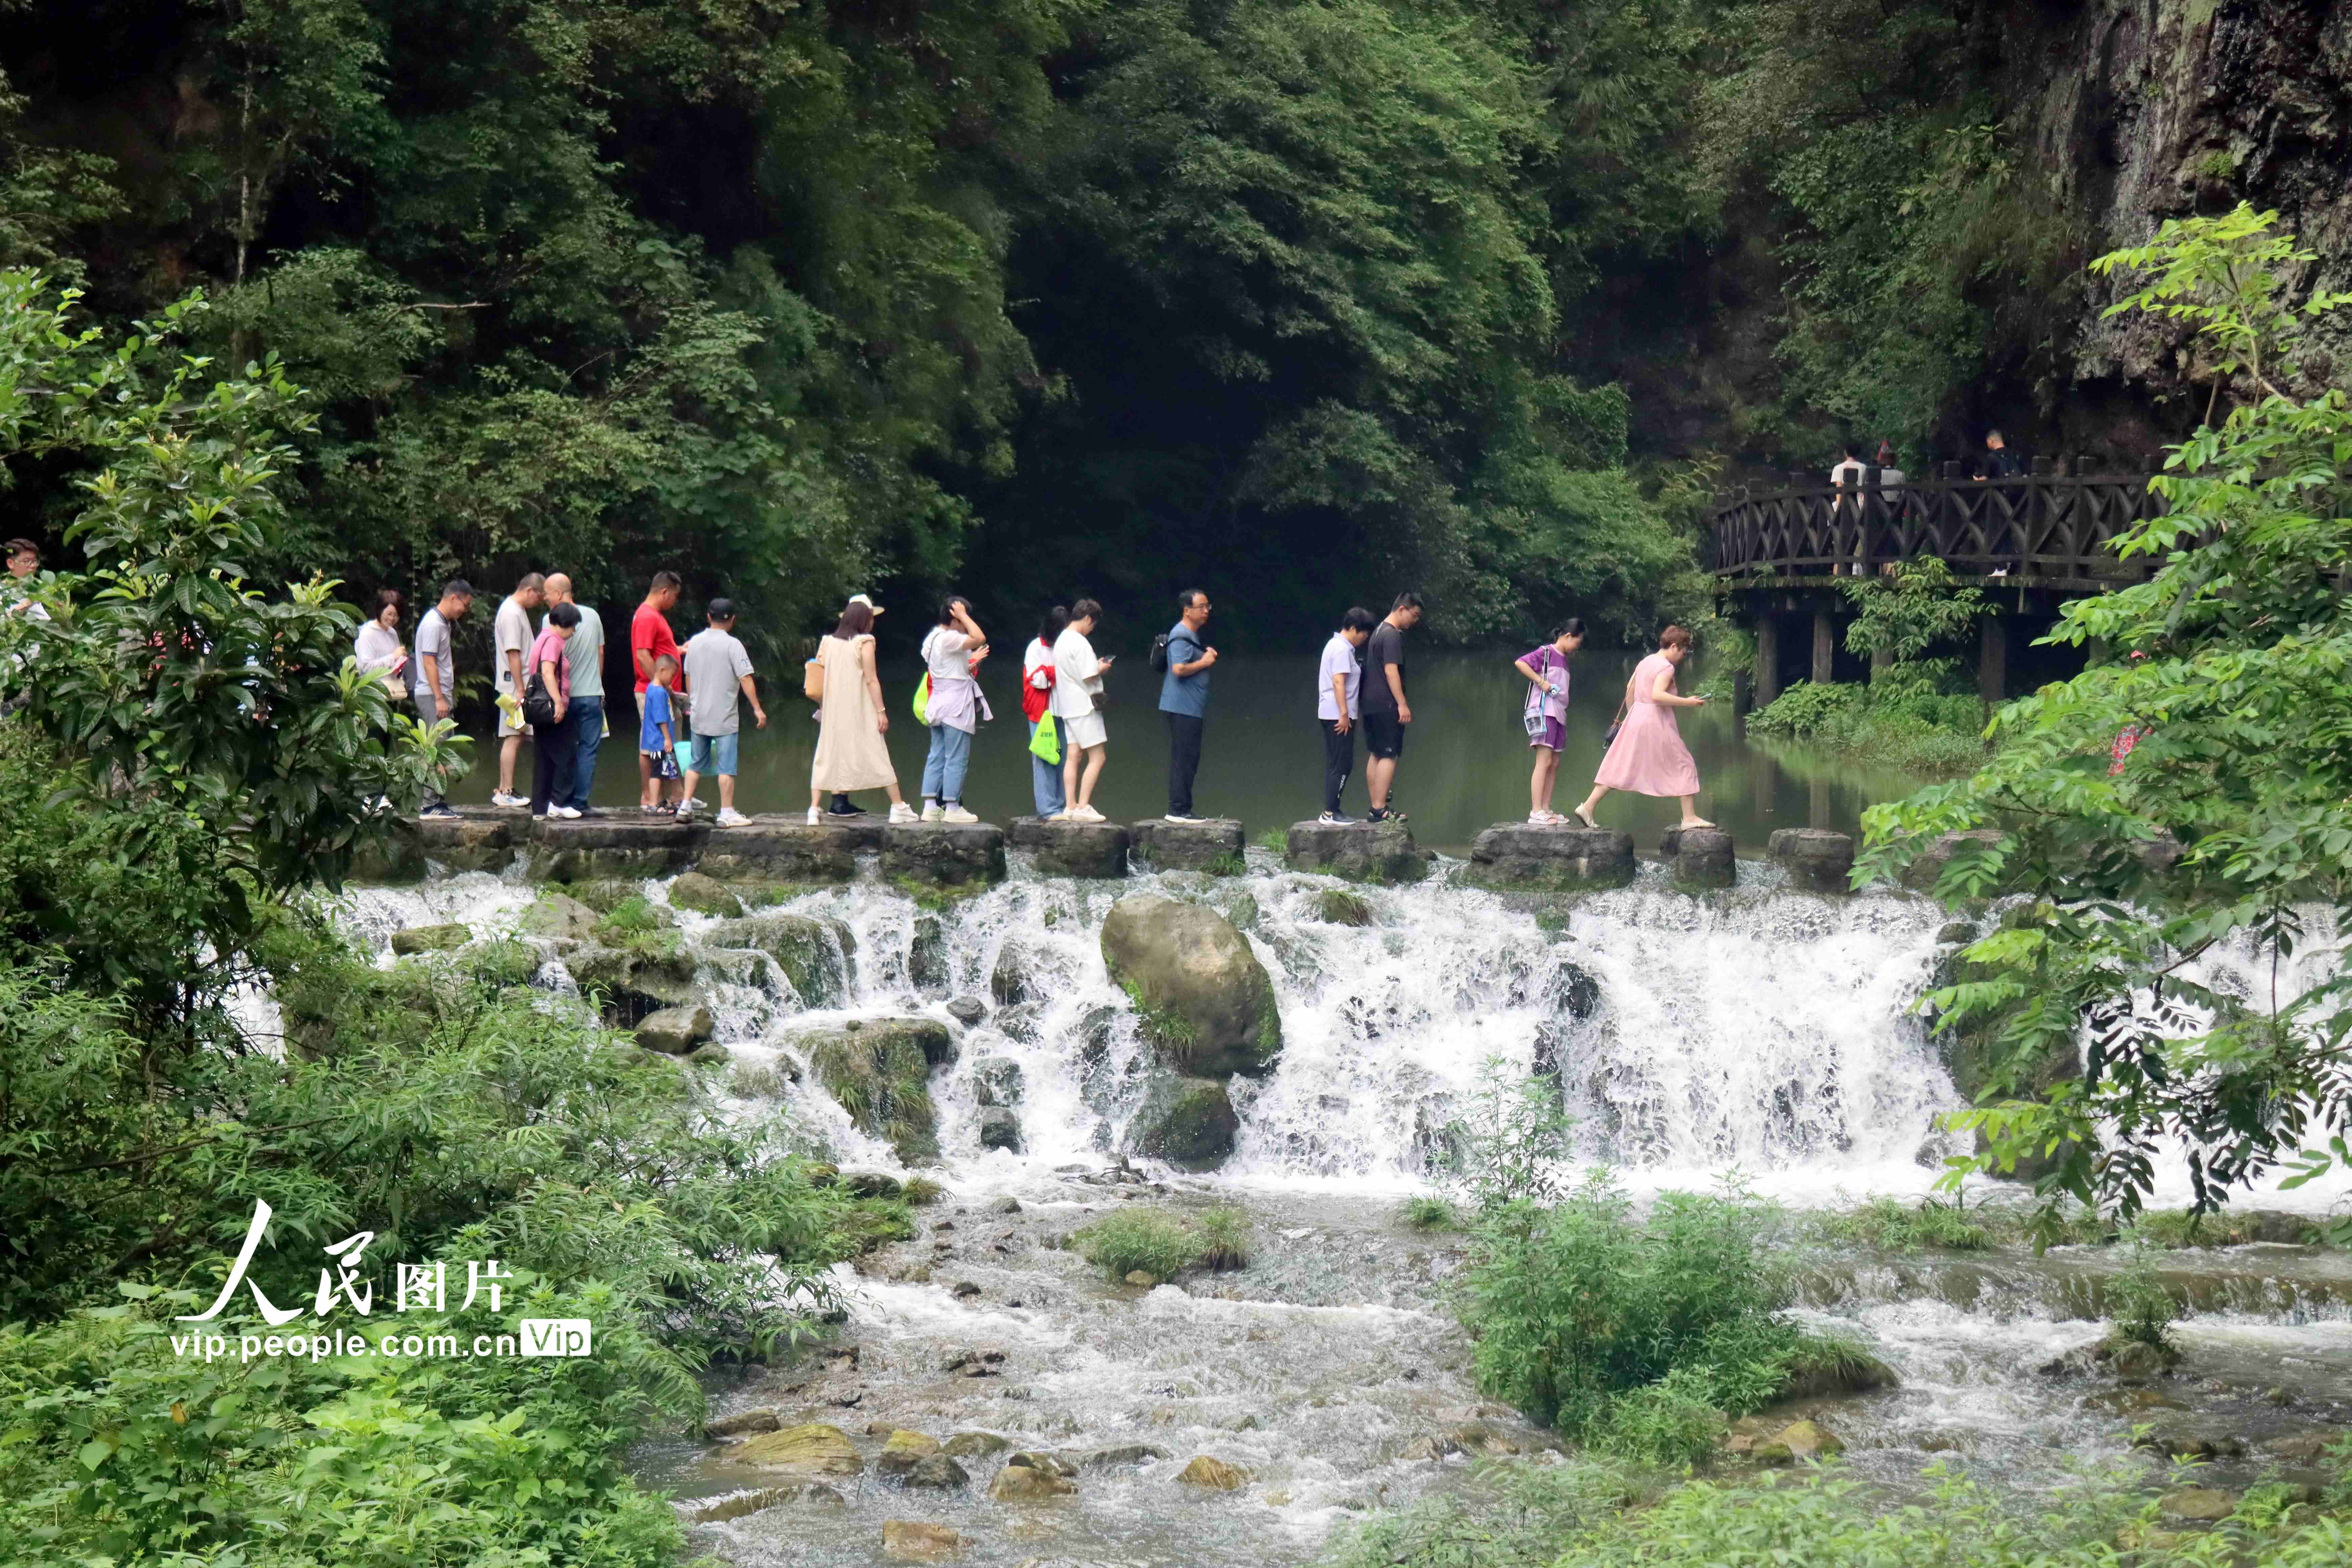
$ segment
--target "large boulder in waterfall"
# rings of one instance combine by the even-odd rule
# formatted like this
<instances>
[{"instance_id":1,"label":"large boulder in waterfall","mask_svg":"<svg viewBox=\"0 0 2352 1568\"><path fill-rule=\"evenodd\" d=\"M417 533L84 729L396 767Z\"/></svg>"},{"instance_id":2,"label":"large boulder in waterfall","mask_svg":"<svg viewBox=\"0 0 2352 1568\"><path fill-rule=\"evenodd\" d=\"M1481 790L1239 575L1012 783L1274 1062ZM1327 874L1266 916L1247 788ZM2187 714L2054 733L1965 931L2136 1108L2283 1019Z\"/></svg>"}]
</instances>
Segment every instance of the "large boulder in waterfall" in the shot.
<instances>
[{"instance_id":1,"label":"large boulder in waterfall","mask_svg":"<svg viewBox=\"0 0 2352 1568\"><path fill-rule=\"evenodd\" d=\"M462 922L448 922L404 929L394 933L391 939L391 951L397 955L409 955L453 950L464 946L470 939L469 928Z\"/></svg>"},{"instance_id":2,"label":"large boulder in waterfall","mask_svg":"<svg viewBox=\"0 0 2352 1568\"><path fill-rule=\"evenodd\" d=\"M977 1120L979 1141L982 1148L1003 1150L1019 1154L1024 1148L1020 1119L1014 1110L1002 1106L987 1106L981 1110Z\"/></svg>"},{"instance_id":3,"label":"large boulder in waterfall","mask_svg":"<svg viewBox=\"0 0 2352 1568\"><path fill-rule=\"evenodd\" d=\"M1189 1170L1213 1168L1231 1154L1239 1123L1223 1080L1161 1075L1148 1084L1143 1102L1129 1121L1124 1142L1127 1152L1168 1161Z\"/></svg>"},{"instance_id":4,"label":"large boulder in waterfall","mask_svg":"<svg viewBox=\"0 0 2352 1568\"><path fill-rule=\"evenodd\" d=\"M600 912L583 901L555 889L545 889L520 915L517 929L521 935L544 938L559 944L575 944L594 942Z\"/></svg>"},{"instance_id":5,"label":"large boulder in waterfall","mask_svg":"<svg viewBox=\"0 0 2352 1568\"><path fill-rule=\"evenodd\" d=\"M1021 931L1008 932L990 970L990 994L999 1006L1013 1006L1025 1002L1045 1002L1076 986L1078 964L1073 955Z\"/></svg>"},{"instance_id":6,"label":"large boulder in waterfall","mask_svg":"<svg viewBox=\"0 0 2352 1568\"><path fill-rule=\"evenodd\" d=\"M785 913L768 913L718 921L701 935L704 942L713 948L752 950L765 953L775 962L804 1005L814 1009L844 1005L851 994L856 940L846 923L833 918Z\"/></svg>"},{"instance_id":7,"label":"large boulder in waterfall","mask_svg":"<svg viewBox=\"0 0 2352 1568\"><path fill-rule=\"evenodd\" d=\"M903 1162L912 1163L938 1157L936 1109L927 1089L930 1068L953 1058L953 1041L946 1026L931 1018L909 1016L852 1020L804 1028L786 1037L784 1045L803 1055L819 1081L863 1131L891 1142Z\"/></svg>"},{"instance_id":8,"label":"large boulder in waterfall","mask_svg":"<svg viewBox=\"0 0 2352 1568\"><path fill-rule=\"evenodd\" d=\"M670 1056L688 1055L712 1037L715 1025L708 1007L696 1005L663 1008L648 1014L637 1023L634 1036L638 1046Z\"/></svg>"},{"instance_id":9,"label":"large boulder in waterfall","mask_svg":"<svg viewBox=\"0 0 2352 1568\"><path fill-rule=\"evenodd\" d=\"M1105 921L1099 944L1111 978L1126 990L1138 1009L1146 1034L1179 1071L1195 1077L1265 1073L1281 1053L1281 1027L1271 979L1241 932L1225 917L1204 906L1149 894L1118 900Z\"/></svg>"},{"instance_id":10,"label":"large boulder in waterfall","mask_svg":"<svg viewBox=\"0 0 2352 1568\"><path fill-rule=\"evenodd\" d=\"M908 957L908 980L918 992L926 995L945 994L953 981L946 924L937 914L922 913L914 918Z\"/></svg>"},{"instance_id":11,"label":"large boulder in waterfall","mask_svg":"<svg viewBox=\"0 0 2352 1568\"><path fill-rule=\"evenodd\" d=\"M669 888L669 901L673 907L725 918L740 917L743 912L742 902L735 892L715 879L698 871L680 873Z\"/></svg>"}]
</instances>

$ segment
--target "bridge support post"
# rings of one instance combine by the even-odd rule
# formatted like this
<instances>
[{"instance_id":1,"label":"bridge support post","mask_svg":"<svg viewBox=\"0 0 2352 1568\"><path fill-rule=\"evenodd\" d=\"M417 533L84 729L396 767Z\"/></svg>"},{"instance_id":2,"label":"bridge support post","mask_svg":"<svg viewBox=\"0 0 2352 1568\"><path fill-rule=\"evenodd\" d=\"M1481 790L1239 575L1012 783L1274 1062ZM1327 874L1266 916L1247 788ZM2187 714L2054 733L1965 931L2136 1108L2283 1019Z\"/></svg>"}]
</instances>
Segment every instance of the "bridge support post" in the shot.
<instances>
[{"instance_id":1,"label":"bridge support post","mask_svg":"<svg viewBox=\"0 0 2352 1568\"><path fill-rule=\"evenodd\" d=\"M1980 622L1980 647L1979 678L1980 698L1988 706L2003 701L2005 695L2007 638L2005 622L1999 616L1985 616Z\"/></svg>"},{"instance_id":2,"label":"bridge support post","mask_svg":"<svg viewBox=\"0 0 2352 1568\"><path fill-rule=\"evenodd\" d=\"M1835 641L1833 617L1828 610L1818 610L1813 614L1811 674L1811 679L1817 685L1826 685L1832 680Z\"/></svg>"},{"instance_id":3,"label":"bridge support post","mask_svg":"<svg viewBox=\"0 0 2352 1568\"><path fill-rule=\"evenodd\" d=\"M1769 610L1759 616L1756 628L1755 689L1754 702L1759 709L1768 707L1780 696L1778 618Z\"/></svg>"}]
</instances>

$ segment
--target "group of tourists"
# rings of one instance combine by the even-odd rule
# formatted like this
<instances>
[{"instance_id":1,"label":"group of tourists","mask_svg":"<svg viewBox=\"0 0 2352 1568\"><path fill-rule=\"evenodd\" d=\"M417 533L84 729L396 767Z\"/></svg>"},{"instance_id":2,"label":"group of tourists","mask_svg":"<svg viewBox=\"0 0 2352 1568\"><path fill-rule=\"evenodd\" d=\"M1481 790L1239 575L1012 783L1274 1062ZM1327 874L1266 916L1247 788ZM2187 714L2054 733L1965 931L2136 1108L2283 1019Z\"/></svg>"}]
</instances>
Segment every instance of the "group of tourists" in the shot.
<instances>
[{"instance_id":1,"label":"group of tourists","mask_svg":"<svg viewBox=\"0 0 2352 1568\"><path fill-rule=\"evenodd\" d=\"M947 597L919 643L924 671L908 706L929 735L918 809L904 797L886 742L891 721L877 663L877 604L856 594L805 664L804 689L819 721L807 821L863 816L855 794L885 791L892 822L976 823L963 798L978 726L993 718L977 678L992 647L967 597ZM600 815L589 803L606 726L604 626L597 609L578 600L568 574L526 573L497 607L492 628L499 752L493 806L564 821ZM715 778L719 827L750 821L735 805L742 707L760 729L768 720L730 599L709 601L706 626L680 647L668 619L682 595L679 577L657 572L631 619L629 644L637 702L640 814L693 822L702 778ZM1593 810L1612 789L1680 799L1685 826L1710 826L1696 816L1697 773L1673 713L1705 701L1675 691L1675 672L1692 645L1688 632L1670 626L1629 680L1591 794L1566 817L1552 808L1570 692L1570 658L1584 643L1584 624L1571 618L1513 665L1528 686L1523 721L1533 753L1529 823L1594 826ZM1361 606L1347 610L1318 659L1314 701L1325 763L1321 823L1352 826L1342 803L1362 735L1370 823L1405 820L1394 790L1413 715L1406 678L1406 637L1423 619L1423 599L1407 591L1381 618ZM1023 655L1020 689L1037 816L1052 821L1104 822L1093 802L1108 754L1104 682L1115 660L1093 646L1105 612L1093 598L1049 608ZM404 642L402 595L384 588L354 640L355 663L408 697L427 728L450 718L457 683L456 626L467 617L477 593L464 579L450 579ZM1167 822L1201 823L1194 801L1217 652L1207 637L1211 600L1191 587L1178 595L1178 620L1151 646L1169 748ZM523 737L534 740L529 794L516 787ZM427 788L424 816L455 816L439 789Z\"/></svg>"},{"instance_id":2,"label":"group of tourists","mask_svg":"<svg viewBox=\"0 0 2352 1568\"><path fill-rule=\"evenodd\" d=\"M602 815L590 803L596 764L608 731L604 679L605 633L598 610L577 600L567 574L524 574L493 616L493 687L498 712L499 773L491 805L559 821ZM766 723L748 652L733 634L737 611L725 597L709 601L707 626L680 648L667 617L682 593L679 577L660 571L632 617L630 644L639 720L640 812L692 821L701 777L715 776L720 826L735 826L750 820L733 808L741 700L747 700L758 727ZM455 627L469 614L477 592L465 579L452 578L416 623L412 643L403 639L404 597L397 589L382 589L354 640L354 662L409 698L427 729L452 717L457 676ZM516 780L521 742L533 739L533 770L529 795L518 793ZM455 816L440 789L428 783L421 816Z\"/></svg>"}]
</instances>

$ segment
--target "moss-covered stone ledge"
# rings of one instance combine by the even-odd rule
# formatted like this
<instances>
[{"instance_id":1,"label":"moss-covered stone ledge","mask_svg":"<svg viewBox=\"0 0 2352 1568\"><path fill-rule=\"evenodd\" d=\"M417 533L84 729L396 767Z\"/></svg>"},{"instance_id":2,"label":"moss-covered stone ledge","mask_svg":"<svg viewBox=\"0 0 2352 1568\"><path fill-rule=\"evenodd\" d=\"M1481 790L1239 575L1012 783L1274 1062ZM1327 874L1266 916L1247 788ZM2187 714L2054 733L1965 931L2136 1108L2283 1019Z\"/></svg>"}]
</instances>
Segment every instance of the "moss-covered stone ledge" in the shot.
<instances>
[{"instance_id":1,"label":"moss-covered stone ledge","mask_svg":"<svg viewBox=\"0 0 2352 1568\"><path fill-rule=\"evenodd\" d=\"M1119 879L1128 873L1130 845L1129 829L1118 823L1019 816L1010 826L1010 844L1033 855L1037 869L1045 875L1088 879Z\"/></svg>"},{"instance_id":2,"label":"moss-covered stone ledge","mask_svg":"<svg viewBox=\"0 0 2352 1568\"><path fill-rule=\"evenodd\" d=\"M1286 862L1292 870L1336 876L1349 880L1387 884L1417 882L1427 877L1433 854L1418 847L1403 821L1390 821L1338 826L1311 821L1292 824L1286 834Z\"/></svg>"}]
</instances>

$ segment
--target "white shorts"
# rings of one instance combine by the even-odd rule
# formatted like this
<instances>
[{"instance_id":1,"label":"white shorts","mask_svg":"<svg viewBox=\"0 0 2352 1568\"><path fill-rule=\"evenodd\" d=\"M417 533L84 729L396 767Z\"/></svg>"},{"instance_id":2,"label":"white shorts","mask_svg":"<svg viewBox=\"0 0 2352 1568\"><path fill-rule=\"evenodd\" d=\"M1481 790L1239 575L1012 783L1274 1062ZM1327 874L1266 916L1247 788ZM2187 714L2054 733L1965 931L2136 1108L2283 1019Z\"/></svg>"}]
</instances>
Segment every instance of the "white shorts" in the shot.
<instances>
[{"instance_id":1,"label":"white shorts","mask_svg":"<svg viewBox=\"0 0 2352 1568\"><path fill-rule=\"evenodd\" d=\"M1107 731L1103 716L1099 710L1094 710L1083 715L1063 719L1067 745L1082 750L1101 746L1107 742Z\"/></svg>"}]
</instances>

